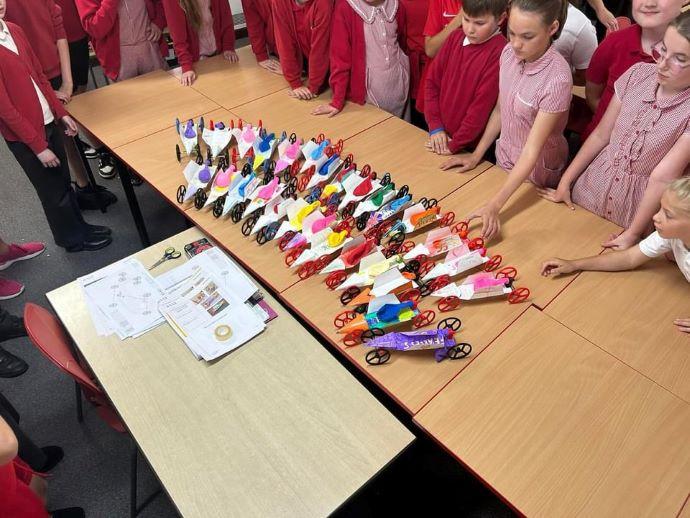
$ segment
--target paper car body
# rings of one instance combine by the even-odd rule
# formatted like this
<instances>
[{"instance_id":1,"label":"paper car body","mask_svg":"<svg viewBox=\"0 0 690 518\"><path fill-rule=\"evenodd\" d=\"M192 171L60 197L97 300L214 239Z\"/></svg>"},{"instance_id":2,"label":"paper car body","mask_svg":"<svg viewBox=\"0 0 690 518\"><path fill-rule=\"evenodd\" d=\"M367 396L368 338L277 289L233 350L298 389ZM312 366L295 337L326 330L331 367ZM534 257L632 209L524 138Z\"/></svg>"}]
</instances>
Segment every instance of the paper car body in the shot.
<instances>
[{"instance_id":1,"label":"paper car body","mask_svg":"<svg viewBox=\"0 0 690 518\"><path fill-rule=\"evenodd\" d=\"M232 137L232 131L221 122L214 124L211 120L209 127L204 127L202 131L202 138L210 150L212 159L217 158L230 144Z\"/></svg>"}]
</instances>

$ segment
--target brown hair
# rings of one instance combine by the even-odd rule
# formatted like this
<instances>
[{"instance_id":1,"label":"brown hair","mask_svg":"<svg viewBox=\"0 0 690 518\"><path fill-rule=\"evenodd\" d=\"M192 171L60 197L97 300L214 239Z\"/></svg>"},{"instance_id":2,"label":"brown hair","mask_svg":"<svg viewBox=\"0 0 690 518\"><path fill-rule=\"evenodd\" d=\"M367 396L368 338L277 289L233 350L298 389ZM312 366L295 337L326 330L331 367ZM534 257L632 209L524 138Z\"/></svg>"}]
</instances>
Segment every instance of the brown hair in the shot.
<instances>
[{"instance_id":1,"label":"brown hair","mask_svg":"<svg viewBox=\"0 0 690 518\"><path fill-rule=\"evenodd\" d=\"M509 0L464 0L462 10L469 16L477 17L489 13L498 19L501 15L507 11L509 3Z\"/></svg>"},{"instance_id":2,"label":"brown hair","mask_svg":"<svg viewBox=\"0 0 690 518\"><path fill-rule=\"evenodd\" d=\"M196 0L178 0L180 6L185 13L190 23L194 30L198 32L200 28L201 24L201 16L198 5Z\"/></svg>"},{"instance_id":3,"label":"brown hair","mask_svg":"<svg viewBox=\"0 0 690 518\"><path fill-rule=\"evenodd\" d=\"M685 176L674 181L668 186L668 190L674 193L680 204L683 212L690 214L690 176ZM690 16L685 18L690 19Z\"/></svg>"},{"instance_id":4,"label":"brown hair","mask_svg":"<svg viewBox=\"0 0 690 518\"><path fill-rule=\"evenodd\" d=\"M683 12L673 20L670 24L670 26L674 27L679 33L683 37L690 42L690 9Z\"/></svg>"},{"instance_id":5,"label":"brown hair","mask_svg":"<svg viewBox=\"0 0 690 518\"><path fill-rule=\"evenodd\" d=\"M516 7L523 11L540 15L545 25L549 26L555 21L559 21L559 26L557 31L551 39L556 40L560 36L566 20L568 7L568 0L512 0L511 4L511 8Z\"/></svg>"}]
</instances>

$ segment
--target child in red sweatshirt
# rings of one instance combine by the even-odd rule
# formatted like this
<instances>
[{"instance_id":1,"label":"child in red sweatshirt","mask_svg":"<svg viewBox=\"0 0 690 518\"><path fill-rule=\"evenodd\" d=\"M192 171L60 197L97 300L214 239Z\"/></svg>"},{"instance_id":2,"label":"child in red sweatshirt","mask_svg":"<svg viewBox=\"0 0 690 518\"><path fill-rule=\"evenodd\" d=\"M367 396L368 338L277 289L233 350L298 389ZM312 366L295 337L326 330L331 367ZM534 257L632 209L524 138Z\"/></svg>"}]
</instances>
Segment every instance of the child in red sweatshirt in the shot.
<instances>
[{"instance_id":1,"label":"child in red sweatshirt","mask_svg":"<svg viewBox=\"0 0 690 518\"><path fill-rule=\"evenodd\" d=\"M463 10L463 25L449 36L429 69L425 86L425 115L429 130L430 140L426 143L429 150L442 155L454 154L475 143L481 136L498 97L499 85L499 62L501 53L507 41L498 28L505 18L509 0L465 0Z\"/></svg>"},{"instance_id":2,"label":"child in red sweatshirt","mask_svg":"<svg viewBox=\"0 0 690 518\"><path fill-rule=\"evenodd\" d=\"M5 0L0 0L0 132L6 140L9 148L33 185L41 201L56 244L70 251L95 250L111 244L110 228L88 225L81 216L74 193L70 187L70 179L61 128L55 122L60 121L64 127L64 133L71 137L77 134L77 125L67 113L55 94L42 70L41 64L22 29L13 23L2 21L5 9Z\"/></svg>"},{"instance_id":3,"label":"child in red sweatshirt","mask_svg":"<svg viewBox=\"0 0 690 518\"><path fill-rule=\"evenodd\" d=\"M233 63L238 62L239 58L235 51L235 43L234 24L232 14L228 0L163 0L163 4L167 21L174 45L175 52L182 69L181 84L191 86L197 77L192 64L202 59L221 53L225 59Z\"/></svg>"},{"instance_id":4,"label":"child in red sweatshirt","mask_svg":"<svg viewBox=\"0 0 690 518\"><path fill-rule=\"evenodd\" d=\"M324 88L329 67L328 51L331 31L331 20L333 12L333 0L273 0L273 21L277 48L281 63L283 74L291 89L287 92L291 97L307 101L317 96ZM306 62L308 66L308 77L307 86L303 85L301 76Z\"/></svg>"},{"instance_id":5,"label":"child in red sweatshirt","mask_svg":"<svg viewBox=\"0 0 690 518\"><path fill-rule=\"evenodd\" d=\"M410 81L409 60L404 51L406 47L406 15L403 4L398 0L336 0L334 18L338 22L333 24L330 49L331 69L330 83L333 93L331 104L318 106L311 114L334 116L343 109L346 99L359 104L370 103L399 117L406 113Z\"/></svg>"},{"instance_id":6,"label":"child in red sweatshirt","mask_svg":"<svg viewBox=\"0 0 690 518\"><path fill-rule=\"evenodd\" d=\"M55 0L56 4L62 9L63 24L68 42L74 94L85 93L88 84L89 62L89 54L88 37L82 26L74 0Z\"/></svg>"},{"instance_id":7,"label":"child in red sweatshirt","mask_svg":"<svg viewBox=\"0 0 690 518\"><path fill-rule=\"evenodd\" d=\"M282 74L282 72L279 61L272 56L277 54L272 15L271 0L242 0L242 4L249 38L252 49L259 65L267 70L277 74Z\"/></svg>"},{"instance_id":8,"label":"child in red sweatshirt","mask_svg":"<svg viewBox=\"0 0 690 518\"><path fill-rule=\"evenodd\" d=\"M407 36L407 51L410 62L410 91L411 111L412 121L415 125L424 126L424 120L422 115L416 115L420 112L415 108L419 98L424 96L424 91L420 89L421 77L427 61L427 57L425 51L425 38L423 34L429 5L429 0L401 0L406 12L406 18L407 26L405 31Z\"/></svg>"}]
</instances>

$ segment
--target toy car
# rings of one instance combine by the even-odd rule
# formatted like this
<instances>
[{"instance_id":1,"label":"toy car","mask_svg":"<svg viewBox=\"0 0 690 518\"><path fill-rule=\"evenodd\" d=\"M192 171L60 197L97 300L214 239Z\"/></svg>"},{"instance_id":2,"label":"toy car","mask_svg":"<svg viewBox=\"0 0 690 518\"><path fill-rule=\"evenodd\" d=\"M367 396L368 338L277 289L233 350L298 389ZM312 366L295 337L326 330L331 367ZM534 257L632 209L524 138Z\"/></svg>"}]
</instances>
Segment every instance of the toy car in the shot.
<instances>
[{"instance_id":1,"label":"toy car","mask_svg":"<svg viewBox=\"0 0 690 518\"><path fill-rule=\"evenodd\" d=\"M488 272L480 272L469 276L460 284L450 283L433 291L432 296L441 298L438 305L441 311L451 311L455 309L464 301L507 295L508 302L512 304L523 302L528 299L530 292L528 288L514 288L513 284L518 271L512 267L506 267L495 274Z\"/></svg>"},{"instance_id":2,"label":"toy car","mask_svg":"<svg viewBox=\"0 0 690 518\"><path fill-rule=\"evenodd\" d=\"M206 162L199 164L193 161L188 163L183 172L184 176L187 181L187 185L179 185L176 197L178 203L182 204L195 197L200 200L203 195L203 202L198 206L201 207L206 200L204 191L210 184L214 175L210 168L210 164Z\"/></svg>"},{"instance_id":3,"label":"toy car","mask_svg":"<svg viewBox=\"0 0 690 518\"><path fill-rule=\"evenodd\" d=\"M215 124L211 119L209 127L201 127L202 131L202 139L206 144L210 154L209 158L213 160L221 156L222 152L231 144L232 134L230 128L226 127L224 123L220 122Z\"/></svg>"}]
</instances>

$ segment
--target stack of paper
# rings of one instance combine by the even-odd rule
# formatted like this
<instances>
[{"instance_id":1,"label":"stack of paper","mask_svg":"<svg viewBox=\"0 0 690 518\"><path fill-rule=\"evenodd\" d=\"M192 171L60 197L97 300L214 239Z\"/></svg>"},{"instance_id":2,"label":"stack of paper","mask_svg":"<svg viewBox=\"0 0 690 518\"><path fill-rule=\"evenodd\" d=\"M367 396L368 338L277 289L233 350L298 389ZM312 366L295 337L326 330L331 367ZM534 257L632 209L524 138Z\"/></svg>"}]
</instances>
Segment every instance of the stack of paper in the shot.
<instances>
[{"instance_id":1,"label":"stack of paper","mask_svg":"<svg viewBox=\"0 0 690 518\"><path fill-rule=\"evenodd\" d=\"M83 291L90 314L99 335L104 336L116 333L120 339L139 336L149 330L165 321L158 309L158 304L164 293L139 261L132 258L128 258L84 277L77 279Z\"/></svg>"}]
</instances>

